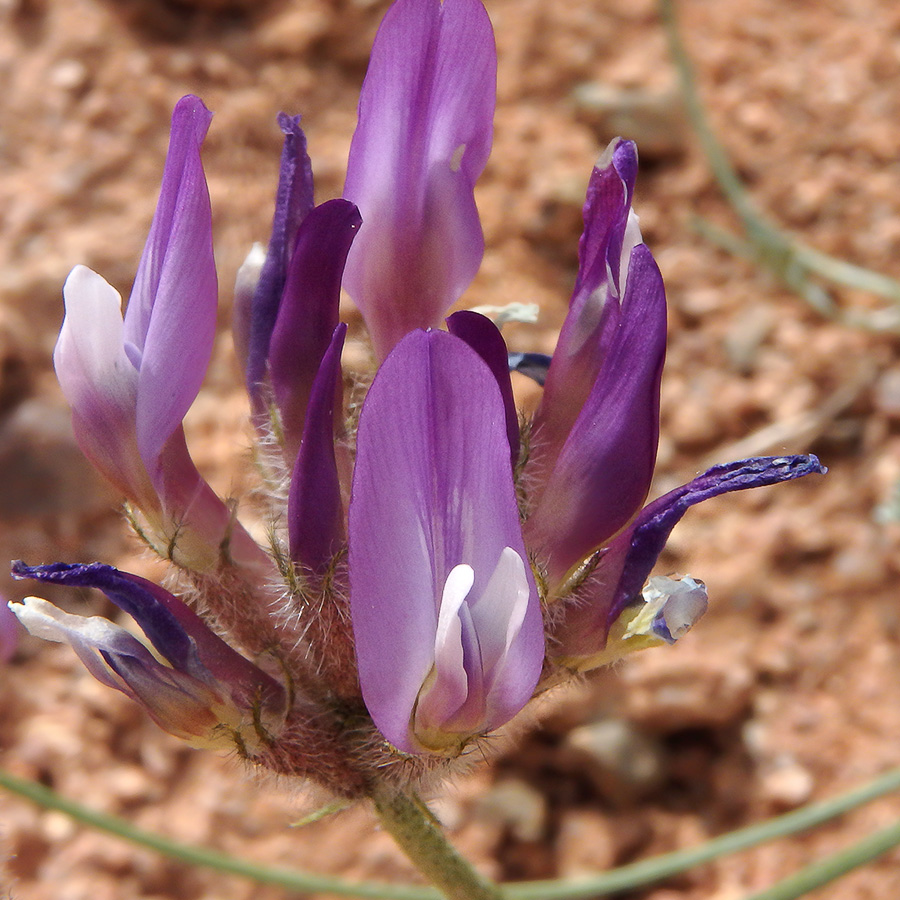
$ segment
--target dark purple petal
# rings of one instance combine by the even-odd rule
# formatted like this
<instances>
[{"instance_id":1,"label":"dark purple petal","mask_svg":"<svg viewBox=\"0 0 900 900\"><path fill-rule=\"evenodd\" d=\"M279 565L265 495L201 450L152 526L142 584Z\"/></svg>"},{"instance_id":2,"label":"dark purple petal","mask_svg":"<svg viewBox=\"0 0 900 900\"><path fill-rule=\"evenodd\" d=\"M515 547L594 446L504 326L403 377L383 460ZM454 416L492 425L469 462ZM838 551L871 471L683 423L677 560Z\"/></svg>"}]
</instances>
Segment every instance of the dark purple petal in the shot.
<instances>
[{"instance_id":1,"label":"dark purple petal","mask_svg":"<svg viewBox=\"0 0 900 900\"><path fill-rule=\"evenodd\" d=\"M670 533L691 506L721 494L784 482L815 473L824 474L827 470L814 455L754 458L716 466L692 481L655 500L643 509L631 527L618 539L624 541L627 537L629 547L610 613L611 618L615 618L627 602L640 591L664 547Z\"/></svg>"},{"instance_id":2,"label":"dark purple petal","mask_svg":"<svg viewBox=\"0 0 900 900\"><path fill-rule=\"evenodd\" d=\"M491 603L492 610L477 610L505 550L526 560L509 460L504 408L494 376L476 353L458 338L443 332L415 331L402 340L381 367L364 402L357 438L357 457L349 515L351 605L361 686L366 703L380 731L396 746L409 751L419 750L410 733L410 719L420 691L434 664L439 613L447 577L459 565L473 568L472 586L466 602L473 619L481 617L482 642L493 646L509 633L510 621L496 621L507 607ZM497 727L528 701L539 674L543 656L543 631L537 594L526 563L520 573L527 586L527 609L503 664L496 667L479 698L486 728ZM470 690L479 673L466 670Z\"/></svg>"},{"instance_id":3,"label":"dark purple petal","mask_svg":"<svg viewBox=\"0 0 900 900\"><path fill-rule=\"evenodd\" d=\"M506 425L512 463L513 467L518 462L520 447L519 422L509 372L508 353L506 344L498 328L490 319L476 312L466 310L455 313L446 320L450 333L462 339L481 357L497 380L506 413Z\"/></svg>"},{"instance_id":4,"label":"dark purple petal","mask_svg":"<svg viewBox=\"0 0 900 900\"><path fill-rule=\"evenodd\" d=\"M300 116L291 117L281 112L278 117L278 123L285 135L281 159L279 180L276 195L272 232L267 253L252 302L251 322L246 374L248 391L256 403L260 401L259 389L265 376L271 336L277 320L291 255L299 226L313 208L314 199L313 177L305 136L300 126Z\"/></svg>"},{"instance_id":5,"label":"dark purple petal","mask_svg":"<svg viewBox=\"0 0 900 900\"><path fill-rule=\"evenodd\" d=\"M545 392L534 424L535 444L533 451L535 466L551 468L597 378L620 323L621 301L627 287L620 283L620 266L628 267L632 248L640 239L636 216L630 211L638 167L635 143L618 138L611 142L592 172L583 211L584 227L579 246L579 270L569 309L546 377Z\"/></svg>"},{"instance_id":6,"label":"dark purple petal","mask_svg":"<svg viewBox=\"0 0 900 900\"><path fill-rule=\"evenodd\" d=\"M331 344L323 358L310 395L301 444L292 476L288 504L288 522L291 555L295 562L312 572L324 575L343 543L344 535L341 487L335 453L335 416L342 388L341 353L347 328L344 323L335 328Z\"/></svg>"},{"instance_id":7,"label":"dark purple petal","mask_svg":"<svg viewBox=\"0 0 900 900\"><path fill-rule=\"evenodd\" d=\"M227 685L233 697L246 701L254 699L265 700L267 705L278 702L283 696L283 689L271 678L227 645L186 605L167 591L147 580L99 563L80 565L58 563L44 566L30 567L17 560L12 566L12 575L18 579L34 579L42 582L99 589L114 603L136 621L153 646L173 667L194 677L204 678L205 671Z\"/></svg>"},{"instance_id":8,"label":"dark purple petal","mask_svg":"<svg viewBox=\"0 0 900 900\"><path fill-rule=\"evenodd\" d=\"M310 213L299 228L280 307L269 349L269 370L276 401L280 412L286 455L293 462L299 445L311 391L323 357L330 344L339 319L340 286L347 254L360 226L359 212L353 204L340 198L322 204Z\"/></svg>"},{"instance_id":9,"label":"dark purple petal","mask_svg":"<svg viewBox=\"0 0 900 900\"><path fill-rule=\"evenodd\" d=\"M157 480L156 460L164 443L181 421L199 391L211 354L216 325L217 281L213 255L210 201L200 157L200 148L212 115L197 97L188 96L179 101L173 114L171 137L158 204L124 320L124 347L139 371L135 419L138 447L152 480Z\"/></svg>"},{"instance_id":10,"label":"dark purple petal","mask_svg":"<svg viewBox=\"0 0 900 900\"><path fill-rule=\"evenodd\" d=\"M609 629L623 611L641 592L673 528L691 506L720 494L773 484L826 471L815 456L789 456L752 459L716 466L697 478L648 504L631 525L610 543L582 591L579 602L566 607L564 615L556 620L553 646L555 656L588 658L604 650Z\"/></svg>"},{"instance_id":11,"label":"dark purple petal","mask_svg":"<svg viewBox=\"0 0 900 900\"><path fill-rule=\"evenodd\" d=\"M510 372L515 371L530 378L540 385L544 385L552 357L548 355L539 353L531 353L509 352L508 357L508 367Z\"/></svg>"},{"instance_id":12,"label":"dark purple petal","mask_svg":"<svg viewBox=\"0 0 900 900\"><path fill-rule=\"evenodd\" d=\"M621 319L599 376L557 460L525 530L529 545L547 560L551 580L558 583L570 569L628 524L643 503L652 479L659 433L659 387L665 353L666 327L665 295L661 276L651 253L641 244L632 253Z\"/></svg>"},{"instance_id":13,"label":"dark purple petal","mask_svg":"<svg viewBox=\"0 0 900 900\"><path fill-rule=\"evenodd\" d=\"M364 224L348 260L345 287L363 312L378 355L383 358L403 335L418 327L437 326L446 310L457 300L476 274L483 255L483 237L472 190L490 152L496 89L496 54L490 22L480 0L398 0L388 11L376 37L359 104L359 122L351 147L344 196L358 205Z\"/></svg>"}]
</instances>

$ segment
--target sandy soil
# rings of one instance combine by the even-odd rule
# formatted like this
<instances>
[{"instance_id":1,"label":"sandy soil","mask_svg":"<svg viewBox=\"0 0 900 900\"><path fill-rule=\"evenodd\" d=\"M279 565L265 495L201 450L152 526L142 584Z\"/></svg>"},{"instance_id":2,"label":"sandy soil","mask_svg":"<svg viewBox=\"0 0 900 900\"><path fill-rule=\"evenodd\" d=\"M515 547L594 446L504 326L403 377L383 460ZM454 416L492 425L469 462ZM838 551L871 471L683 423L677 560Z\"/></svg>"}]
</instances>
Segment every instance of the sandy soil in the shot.
<instances>
[{"instance_id":1,"label":"sandy soil","mask_svg":"<svg viewBox=\"0 0 900 900\"><path fill-rule=\"evenodd\" d=\"M465 298L466 305L528 300L542 305L541 325L510 331L512 348L551 350L572 283L583 190L597 150L621 130L644 150L636 207L669 286L671 321L657 494L711 464L751 453L817 451L831 470L827 477L718 500L693 511L674 534L659 570L689 572L707 581L715 608L675 649L653 651L549 699L519 742L453 785L434 804L460 847L493 876L511 880L584 874L692 843L858 784L900 762L900 620L897 599L900 523L884 514L900 475L900 366L897 337L850 330L824 320L754 267L713 248L689 228L695 213L730 227L734 222L679 114L671 69L652 0L487 0L501 51L495 151L478 191L488 244L483 270ZM60 286L72 265L86 262L127 293L155 203L171 107L184 92L198 93L216 113L204 155L212 196L222 291L222 333L206 391L189 415L189 440L199 464L222 493L241 494L250 484L244 414L227 327L232 277L252 241L267 239L280 139L273 117L280 109L304 114L321 200L339 194L365 61L384 0L195 0L0 0L0 559L106 561L152 576L159 572L127 535L113 496L79 459L49 361L62 313ZM783 4L777 0L683 0L686 34L714 122L758 204L785 226L822 250L900 277L900 7L891 0ZM0 676L0 764L149 829L268 862L363 878L418 878L362 806L298 830L287 827L321 800L298 787L254 780L235 761L189 750L160 732L126 700L92 681L66 649L27 640ZM10 894L21 900L276 900L286 893L182 867L0 793L0 836ZM636 895L651 900L734 900L900 816L897 798L880 802L809 836L747 852ZM819 893L824 900L900 897L900 858L895 854ZM109 612L101 598L55 595L73 609ZM606 109L599 112L584 99L600 86ZM24 589L2 576L0 590L17 598ZM865 306L870 298L846 291L840 302Z\"/></svg>"}]
</instances>

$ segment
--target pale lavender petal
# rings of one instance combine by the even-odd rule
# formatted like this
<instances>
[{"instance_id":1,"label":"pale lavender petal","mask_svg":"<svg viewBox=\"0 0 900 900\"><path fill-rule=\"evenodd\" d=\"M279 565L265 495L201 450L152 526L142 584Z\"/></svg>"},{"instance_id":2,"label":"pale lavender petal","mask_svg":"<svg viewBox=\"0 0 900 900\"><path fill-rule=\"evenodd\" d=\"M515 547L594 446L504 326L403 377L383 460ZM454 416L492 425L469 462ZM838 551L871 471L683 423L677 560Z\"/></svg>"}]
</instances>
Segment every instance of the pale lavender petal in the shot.
<instances>
[{"instance_id":1,"label":"pale lavender petal","mask_svg":"<svg viewBox=\"0 0 900 900\"><path fill-rule=\"evenodd\" d=\"M509 371L509 357L506 344L499 329L490 319L476 312L465 310L452 315L446 320L450 333L460 338L476 351L488 366L497 381L505 408L507 434L510 446L510 453L513 466L518 462L520 447L519 423Z\"/></svg>"},{"instance_id":2,"label":"pale lavender petal","mask_svg":"<svg viewBox=\"0 0 900 900\"><path fill-rule=\"evenodd\" d=\"M125 316L124 342L139 371L136 411L136 433L142 458L154 483L158 477L157 459L163 445L181 421L199 391L211 355L216 326L217 282L213 253L210 200L200 157L200 148L212 115L197 97L188 96L179 101L173 114L171 137L158 204Z\"/></svg>"},{"instance_id":3,"label":"pale lavender petal","mask_svg":"<svg viewBox=\"0 0 900 900\"><path fill-rule=\"evenodd\" d=\"M539 655L536 640L526 634L523 641L519 640L529 614L533 589L526 561L513 548L505 547L482 594L469 604L474 630L478 637L485 682L491 687L486 718L488 728L499 726L513 717L530 698L530 689L526 697L522 687L533 683L535 660Z\"/></svg>"},{"instance_id":4,"label":"pale lavender petal","mask_svg":"<svg viewBox=\"0 0 900 900\"><path fill-rule=\"evenodd\" d=\"M344 323L335 328L331 343L323 358L310 395L301 444L292 476L288 504L288 521L291 555L295 562L314 573L324 574L343 544L344 534L341 486L335 454L335 416L342 389L341 354L347 327Z\"/></svg>"},{"instance_id":5,"label":"pale lavender petal","mask_svg":"<svg viewBox=\"0 0 900 900\"><path fill-rule=\"evenodd\" d=\"M344 196L358 205L364 224L348 259L345 287L363 312L378 355L383 358L403 335L417 327L437 326L446 310L458 299L478 270L483 253L483 237L472 190L489 156L496 89L496 54L490 22L480 0L398 0L387 13L377 35L359 104L359 123L352 142Z\"/></svg>"},{"instance_id":6,"label":"pale lavender petal","mask_svg":"<svg viewBox=\"0 0 900 900\"><path fill-rule=\"evenodd\" d=\"M565 444L525 531L531 547L547 557L550 579L558 583L570 569L628 524L642 506L652 479L659 432L659 387L665 352L666 326L665 293L660 273L648 249L640 244L632 254L621 322L597 380Z\"/></svg>"},{"instance_id":7,"label":"pale lavender petal","mask_svg":"<svg viewBox=\"0 0 900 900\"><path fill-rule=\"evenodd\" d=\"M284 134L284 139L271 236L264 264L253 298L246 374L248 391L256 403L261 397L259 390L265 376L271 336L276 322L298 229L303 220L313 210L314 198L313 174L305 136L300 126L300 116L278 115L278 123Z\"/></svg>"},{"instance_id":8,"label":"pale lavender petal","mask_svg":"<svg viewBox=\"0 0 900 900\"><path fill-rule=\"evenodd\" d=\"M158 662L145 646L126 630L100 617L84 617L67 614L47 601L34 597L29 597L22 603L14 603L10 607L29 633L42 639L60 643L68 643L91 674L104 685L129 693L127 686L114 676L100 654L123 656L128 655L147 668L162 668L162 664Z\"/></svg>"},{"instance_id":9,"label":"pale lavender petal","mask_svg":"<svg viewBox=\"0 0 900 900\"><path fill-rule=\"evenodd\" d=\"M338 323L341 280L348 251L359 230L360 216L355 206L346 200L336 199L324 203L310 212L299 228L281 304L269 348L269 372L281 419L286 456L293 462L299 445L311 391L321 363Z\"/></svg>"},{"instance_id":10,"label":"pale lavender petal","mask_svg":"<svg viewBox=\"0 0 900 900\"><path fill-rule=\"evenodd\" d=\"M384 736L399 748L414 752L418 749L410 733L410 719L418 694L434 663L440 605L447 577L460 564L474 569L473 599L482 596L506 546L525 559L508 451L503 404L492 372L464 342L447 333L416 331L406 337L382 365L365 401L359 424L357 459L349 517L351 604L361 686L369 710ZM523 661L508 683L486 687L520 699L519 708L527 702L539 674L543 655L543 631L537 594L528 571L529 603L512 651Z\"/></svg>"},{"instance_id":11,"label":"pale lavender petal","mask_svg":"<svg viewBox=\"0 0 900 900\"><path fill-rule=\"evenodd\" d=\"M66 313L54 353L54 364L58 380L72 411L74 433L81 449L106 479L141 508L151 508L158 503L138 450L135 426L138 380L138 372L123 347L123 326L120 295L99 275L84 266L77 266L69 275L63 289Z\"/></svg>"}]
</instances>

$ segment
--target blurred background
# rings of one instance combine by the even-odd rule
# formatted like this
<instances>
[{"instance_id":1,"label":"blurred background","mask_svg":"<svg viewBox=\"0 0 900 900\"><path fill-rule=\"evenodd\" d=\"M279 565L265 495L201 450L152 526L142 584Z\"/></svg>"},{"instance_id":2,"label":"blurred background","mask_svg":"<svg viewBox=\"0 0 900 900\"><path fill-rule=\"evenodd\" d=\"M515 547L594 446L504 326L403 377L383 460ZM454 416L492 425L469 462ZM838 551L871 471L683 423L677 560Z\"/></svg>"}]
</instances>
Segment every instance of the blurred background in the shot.
<instances>
[{"instance_id":1,"label":"blurred background","mask_svg":"<svg viewBox=\"0 0 900 900\"><path fill-rule=\"evenodd\" d=\"M635 205L667 283L671 319L655 497L712 464L747 455L815 451L830 468L829 476L714 500L692 511L673 534L658 571L702 577L713 601L707 618L675 647L648 652L547 698L511 741L498 740L495 758L447 786L433 804L461 849L494 877L512 879L583 875L692 843L857 785L900 762L900 493L900 338L894 333L854 329L821 315L759 267L722 251L690 227L696 214L730 230L738 226L686 121L654 0L485 0L497 33L500 70L494 153L477 190L488 252L463 305L536 302L540 323L509 328L510 349L551 352L573 282L584 192L594 158L617 133L638 141L642 164ZM220 274L221 334L205 389L186 420L190 447L199 466L222 495L242 497L253 489L246 411L228 330L234 274L253 241L268 240L281 139L276 112L303 113L320 201L340 195L359 89L383 0L0 0L0 560L108 562L153 578L162 574L129 534L114 497L78 454L50 360L62 316L61 285L74 264L89 264L127 296L156 201L172 106L186 92L198 93L216 114L204 149ZM712 122L758 206L807 245L900 278L900 9L894 1L680 0L681 27ZM363 806L296 830L287 827L326 800L297 785L253 779L237 760L191 750L161 732L123 697L92 681L69 650L27 639L0 673L0 765L151 830L266 862L364 878L414 880L418 878ZM21 900L280 900L286 892L178 865L0 793L0 885ZM900 816L898 798L873 805L811 835L745 852L634 895L649 900L734 900ZM900 859L895 854L817 894L824 900L900 897ZM102 597L53 595L73 610L109 613ZM837 292L840 307L866 311L875 301L861 291ZM28 590L0 573L0 592L18 599ZM517 381L523 404L534 403L537 388ZM241 501L246 520L254 525L253 501Z\"/></svg>"}]
</instances>

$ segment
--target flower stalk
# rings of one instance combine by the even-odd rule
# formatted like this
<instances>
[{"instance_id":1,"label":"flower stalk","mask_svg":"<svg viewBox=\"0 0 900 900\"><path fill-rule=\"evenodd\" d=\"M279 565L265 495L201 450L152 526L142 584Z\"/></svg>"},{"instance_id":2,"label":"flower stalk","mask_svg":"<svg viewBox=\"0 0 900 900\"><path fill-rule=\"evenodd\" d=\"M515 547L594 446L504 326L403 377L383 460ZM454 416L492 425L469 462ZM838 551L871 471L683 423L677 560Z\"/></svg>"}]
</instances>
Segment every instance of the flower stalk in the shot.
<instances>
[{"instance_id":1,"label":"flower stalk","mask_svg":"<svg viewBox=\"0 0 900 900\"><path fill-rule=\"evenodd\" d=\"M447 839L442 828L420 798L380 783L373 788L371 795L375 810L383 826L418 869L450 900L503 900L504 894L501 889L476 871L472 865L459 854Z\"/></svg>"}]
</instances>

